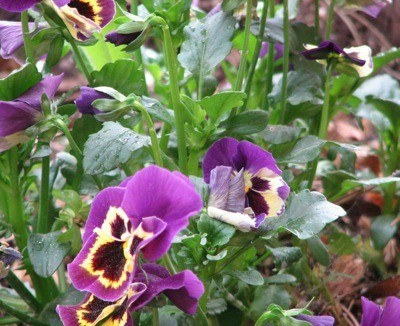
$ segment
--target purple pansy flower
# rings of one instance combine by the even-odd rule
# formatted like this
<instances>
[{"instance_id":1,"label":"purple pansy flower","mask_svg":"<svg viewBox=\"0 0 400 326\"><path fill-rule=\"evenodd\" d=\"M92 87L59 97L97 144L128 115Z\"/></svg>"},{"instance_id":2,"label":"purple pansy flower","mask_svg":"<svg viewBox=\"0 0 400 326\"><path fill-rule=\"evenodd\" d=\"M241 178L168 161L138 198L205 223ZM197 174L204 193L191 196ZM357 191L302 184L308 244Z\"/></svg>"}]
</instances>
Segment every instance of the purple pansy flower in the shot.
<instances>
[{"instance_id":1,"label":"purple pansy flower","mask_svg":"<svg viewBox=\"0 0 400 326\"><path fill-rule=\"evenodd\" d=\"M317 46L308 44L303 45L307 49L299 53L309 60L315 60L320 63L326 65L329 63L334 63L336 69L345 73L354 74L354 72L360 77L368 76L373 70L373 63L371 53L371 49L367 46L362 46L343 49L331 41L324 41Z\"/></svg>"},{"instance_id":2,"label":"purple pansy flower","mask_svg":"<svg viewBox=\"0 0 400 326\"><path fill-rule=\"evenodd\" d=\"M386 299L385 307L383 308L371 301L364 297L361 298L362 302L362 307L363 313L361 322L361 326L379 326L394 325L398 325L400 318L400 299L396 297L392 296Z\"/></svg>"},{"instance_id":3,"label":"purple pansy flower","mask_svg":"<svg viewBox=\"0 0 400 326\"><path fill-rule=\"evenodd\" d=\"M142 33L141 31L139 32L132 33L128 34L121 34L116 31L112 31L106 35L106 40L116 46L123 45L127 45L136 40Z\"/></svg>"},{"instance_id":4,"label":"purple pansy flower","mask_svg":"<svg viewBox=\"0 0 400 326\"><path fill-rule=\"evenodd\" d=\"M40 82L14 100L10 101L0 101L0 152L8 149L19 143L29 140L29 138L23 133L26 129L32 126L42 119L41 98L43 94L46 94L49 99L53 98L61 82L63 74L56 76L47 76Z\"/></svg>"},{"instance_id":5,"label":"purple pansy flower","mask_svg":"<svg viewBox=\"0 0 400 326\"><path fill-rule=\"evenodd\" d=\"M171 276L164 267L154 264L143 264L134 279L134 283L130 284L126 293L120 298L114 301L104 301L96 297L92 294L88 294L80 305L70 306L58 306L57 310L65 326L72 326L85 325L87 324L94 325L101 320L108 322L113 325L134 325L131 316L131 312L138 310L162 293L166 295L178 308L187 313L192 314L196 313L199 298L204 294L204 286L193 272L187 270ZM108 319L103 319L108 316Z\"/></svg>"},{"instance_id":6,"label":"purple pansy flower","mask_svg":"<svg viewBox=\"0 0 400 326\"><path fill-rule=\"evenodd\" d=\"M189 314L195 314L197 309L198 301L204 292L204 287L202 283L192 271L186 270L171 276L165 267L154 264L143 264L134 279L135 281L144 283L147 287L146 291L130 306L130 311L134 311L140 309L152 300L153 298L162 293L166 295L179 309Z\"/></svg>"},{"instance_id":7,"label":"purple pansy flower","mask_svg":"<svg viewBox=\"0 0 400 326\"><path fill-rule=\"evenodd\" d=\"M280 215L285 209L284 201L288 196L290 189L281 177L282 172L277 166L275 160L270 153L247 141L240 142L233 138L223 138L212 145L208 150L204 158L203 165L204 181L210 185L210 198L208 212L210 216L231 224L243 231L249 231L253 228L257 228L265 218Z\"/></svg>"},{"instance_id":8,"label":"purple pansy flower","mask_svg":"<svg viewBox=\"0 0 400 326\"><path fill-rule=\"evenodd\" d=\"M174 236L189 224L189 218L199 212L203 208L201 199L188 179L178 172L171 172L155 166L149 166L127 179L118 187L106 188L97 195L93 202L85 228L83 236L83 248L72 263L68 265L69 274L75 287L79 290L89 291L97 297L103 300L117 300L126 290L134 277L139 250L143 253L144 258L153 261L159 258L168 251Z\"/></svg>"},{"instance_id":9,"label":"purple pansy flower","mask_svg":"<svg viewBox=\"0 0 400 326\"><path fill-rule=\"evenodd\" d=\"M308 322L313 326L333 326L335 322L335 320L333 317L329 316L314 316L302 314L299 315L295 317L295 318L299 320L303 320Z\"/></svg>"},{"instance_id":10,"label":"purple pansy flower","mask_svg":"<svg viewBox=\"0 0 400 326\"><path fill-rule=\"evenodd\" d=\"M283 57L284 47L284 45L282 44L275 43L274 46L275 51L275 55L274 59L277 60ZM268 54L269 44L268 42L263 42L260 53L260 58L262 58L266 56Z\"/></svg>"},{"instance_id":11,"label":"purple pansy flower","mask_svg":"<svg viewBox=\"0 0 400 326\"><path fill-rule=\"evenodd\" d=\"M90 87L82 86L80 89L80 95L75 101L75 103L79 111L83 114L98 114L102 112L91 105L95 100L102 99L112 99L112 97L104 93Z\"/></svg>"}]
</instances>

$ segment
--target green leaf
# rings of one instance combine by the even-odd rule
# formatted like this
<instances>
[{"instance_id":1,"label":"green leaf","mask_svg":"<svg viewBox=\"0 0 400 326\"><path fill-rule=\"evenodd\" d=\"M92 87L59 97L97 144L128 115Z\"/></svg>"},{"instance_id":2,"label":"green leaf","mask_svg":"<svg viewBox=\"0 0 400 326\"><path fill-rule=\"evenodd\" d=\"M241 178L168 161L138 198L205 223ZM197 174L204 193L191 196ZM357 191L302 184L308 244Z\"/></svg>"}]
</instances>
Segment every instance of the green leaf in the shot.
<instances>
[{"instance_id":1,"label":"green leaf","mask_svg":"<svg viewBox=\"0 0 400 326\"><path fill-rule=\"evenodd\" d=\"M271 248L267 247L272 253L272 254L275 258L275 264L278 269L284 268L288 266L302 258L302 253L300 248L296 247L285 247Z\"/></svg>"},{"instance_id":2,"label":"green leaf","mask_svg":"<svg viewBox=\"0 0 400 326\"><path fill-rule=\"evenodd\" d=\"M230 53L232 46L231 39L235 29L236 20L230 15L222 11L214 15L205 17L204 19L194 21L184 28L186 39L182 45L180 54L178 55L178 59L182 66L188 70L194 75L198 77L205 76L225 58Z\"/></svg>"},{"instance_id":3,"label":"green leaf","mask_svg":"<svg viewBox=\"0 0 400 326\"><path fill-rule=\"evenodd\" d=\"M211 299L207 301L207 313L213 315L218 315L220 314L227 309L227 302L222 298L218 298L214 299Z\"/></svg>"},{"instance_id":4,"label":"green leaf","mask_svg":"<svg viewBox=\"0 0 400 326\"><path fill-rule=\"evenodd\" d=\"M174 125L174 112L164 107L158 100L144 96L142 96L141 101L142 104L146 109L151 116L156 119L167 123L171 125Z\"/></svg>"},{"instance_id":5,"label":"green leaf","mask_svg":"<svg viewBox=\"0 0 400 326\"><path fill-rule=\"evenodd\" d=\"M61 234L58 238L58 242L63 243L69 244L71 249L70 254L71 255L77 255L81 249L82 247L82 238L80 229L76 224L72 224L71 228L70 228L65 232Z\"/></svg>"},{"instance_id":6,"label":"green leaf","mask_svg":"<svg viewBox=\"0 0 400 326\"><path fill-rule=\"evenodd\" d=\"M103 66L101 70L92 72L92 75L94 79L94 83L93 87L107 86L112 88L127 96L133 93L139 96L143 95L146 89L145 80L137 62L129 59L121 59L111 63L109 63Z\"/></svg>"},{"instance_id":7,"label":"green leaf","mask_svg":"<svg viewBox=\"0 0 400 326\"><path fill-rule=\"evenodd\" d=\"M385 52L381 52L378 54L373 58L374 68L374 72L378 71L380 69L388 63L399 58L400 58L400 48L393 48Z\"/></svg>"},{"instance_id":8,"label":"green leaf","mask_svg":"<svg viewBox=\"0 0 400 326\"><path fill-rule=\"evenodd\" d=\"M272 144L281 144L290 142L296 140L304 129L300 127L294 127L282 125L268 125L266 129L260 133L264 140Z\"/></svg>"},{"instance_id":9,"label":"green leaf","mask_svg":"<svg viewBox=\"0 0 400 326\"><path fill-rule=\"evenodd\" d=\"M342 233L338 231L337 231L332 234L329 234L328 241L329 249L333 254L340 255L349 255L355 253L357 249L356 243L354 242L352 237L344 233Z\"/></svg>"},{"instance_id":10,"label":"green leaf","mask_svg":"<svg viewBox=\"0 0 400 326\"><path fill-rule=\"evenodd\" d=\"M207 234L207 240L210 245L214 247L218 246L222 246L229 242L232 237L236 231L234 227L227 224L211 218L203 213L198 222L198 230L202 233Z\"/></svg>"},{"instance_id":11,"label":"green leaf","mask_svg":"<svg viewBox=\"0 0 400 326\"><path fill-rule=\"evenodd\" d=\"M329 199L330 199L338 193L339 193L342 188L342 183L346 181L347 180L356 180L356 177L352 174L349 173L345 171L340 170L338 171L332 171L325 174L324 174L322 178L324 191L324 195Z\"/></svg>"},{"instance_id":12,"label":"green leaf","mask_svg":"<svg viewBox=\"0 0 400 326\"><path fill-rule=\"evenodd\" d=\"M10 101L15 99L42 80L42 76L37 70L35 65L31 64L27 64L18 70L14 71L8 76L4 79L0 79L0 100L5 101Z\"/></svg>"},{"instance_id":13,"label":"green leaf","mask_svg":"<svg viewBox=\"0 0 400 326\"><path fill-rule=\"evenodd\" d=\"M85 145L83 155L84 155L83 164L85 172L91 175L99 174L114 169L120 164L126 162L133 157L138 156L151 145L148 136L144 136L136 133L128 128L122 127L119 123L113 122L106 122L98 133L91 135Z\"/></svg>"},{"instance_id":14,"label":"green leaf","mask_svg":"<svg viewBox=\"0 0 400 326\"><path fill-rule=\"evenodd\" d=\"M200 103L201 107L206 111L209 117L211 122L213 123L219 120L223 115L225 113L236 107L239 107L243 105L243 102L247 95L243 92L227 91L228 92L223 92L209 96L203 98Z\"/></svg>"},{"instance_id":15,"label":"green leaf","mask_svg":"<svg viewBox=\"0 0 400 326\"><path fill-rule=\"evenodd\" d=\"M382 250L397 232L398 224L393 222L396 218L393 216L387 215L383 215L375 218L371 226L371 238L373 242L375 248Z\"/></svg>"},{"instance_id":16,"label":"green leaf","mask_svg":"<svg viewBox=\"0 0 400 326\"><path fill-rule=\"evenodd\" d=\"M37 274L43 277L48 277L52 275L58 268L62 262L64 258L70 250L70 244L60 243L57 240L61 234L61 230L56 232L45 234L30 234L28 241L28 250L30 259L34 269Z\"/></svg>"},{"instance_id":17,"label":"green leaf","mask_svg":"<svg viewBox=\"0 0 400 326\"><path fill-rule=\"evenodd\" d=\"M290 198L286 212L282 215L278 217L267 219L266 227L275 232L280 232L280 230L285 229L295 235L300 239L308 239L318 233L324 228L326 224L336 220L339 216L343 216L347 213L341 207L327 201L325 197L320 193L308 190L304 190L297 194L293 194Z\"/></svg>"},{"instance_id":18,"label":"green leaf","mask_svg":"<svg viewBox=\"0 0 400 326\"><path fill-rule=\"evenodd\" d=\"M235 270L237 271L232 271L228 272L228 274L238 279L247 284L256 286L260 286L264 284L264 279L262 275L256 270L241 271Z\"/></svg>"},{"instance_id":19,"label":"green leaf","mask_svg":"<svg viewBox=\"0 0 400 326\"><path fill-rule=\"evenodd\" d=\"M254 299L250 306L250 310L249 313L253 320L256 320L266 311L270 304L276 304L284 308L284 309L288 309L291 302L291 298L282 285L265 285L256 288L255 293Z\"/></svg>"},{"instance_id":20,"label":"green leaf","mask_svg":"<svg viewBox=\"0 0 400 326\"><path fill-rule=\"evenodd\" d=\"M306 163L312 161L319 156L321 149L325 145L326 141L318 138L317 136L307 135L299 140L295 145L291 151L282 157L276 159L280 163Z\"/></svg>"},{"instance_id":21,"label":"green leaf","mask_svg":"<svg viewBox=\"0 0 400 326\"><path fill-rule=\"evenodd\" d=\"M268 119L268 114L266 111L256 110L252 110L250 111L246 111L235 116L229 121L226 127L226 131L228 134L247 135L257 133L265 129L267 125Z\"/></svg>"},{"instance_id":22,"label":"green leaf","mask_svg":"<svg viewBox=\"0 0 400 326\"><path fill-rule=\"evenodd\" d=\"M269 277L265 278L265 283L268 284L278 284L293 283L297 280L295 276L288 274L277 274Z\"/></svg>"},{"instance_id":23,"label":"green leaf","mask_svg":"<svg viewBox=\"0 0 400 326\"><path fill-rule=\"evenodd\" d=\"M330 258L329 253L326 247L322 242L318 236L314 235L314 236L308 239L307 240L310 250L315 259L322 265L324 266L328 266L330 262Z\"/></svg>"},{"instance_id":24,"label":"green leaf","mask_svg":"<svg viewBox=\"0 0 400 326\"><path fill-rule=\"evenodd\" d=\"M102 127L101 123L94 118L94 116L88 114L84 114L80 119L75 120L73 129L71 133L74 139L81 151L84 147L84 145L88 139L90 135L94 134L99 131Z\"/></svg>"},{"instance_id":25,"label":"green leaf","mask_svg":"<svg viewBox=\"0 0 400 326\"><path fill-rule=\"evenodd\" d=\"M224 250L221 251L215 255L207 254L206 257L209 261L218 261L223 259L227 256L228 252L225 248Z\"/></svg>"},{"instance_id":26,"label":"green leaf","mask_svg":"<svg viewBox=\"0 0 400 326\"><path fill-rule=\"evenodd\" d=\"M400 119L398 118L400 113L400 98L391 100L388 100L379 98L375 98L368 96L366 102L367 104L371 104L387 118L388 118L392 125L395 132L399 131L400 129Z\"/></svg>"},{"instance_id":27,"label":"green leaf","mask_svg":"<svg viewBox=\"0 0 400 326\"><path fill-rule=\"evenodd\" d=\"M246 2L245 0L223 0L222 5L222 9L227 12L235 10L237 8Z\"/></svg>"},{"instance_id":28,"label":"green leaf","mask_svg":"<svg viewBox=\"0 0 400 326\"><path fill-rule=\"evenodd\" d=\"M193 184L196 190L196 191L201 197L204 203L208 202L209 192L209 187L207 183L206 184L203 178L202 178L190 175L189 178L190 180Z\"/></svg>"}]
</instances>

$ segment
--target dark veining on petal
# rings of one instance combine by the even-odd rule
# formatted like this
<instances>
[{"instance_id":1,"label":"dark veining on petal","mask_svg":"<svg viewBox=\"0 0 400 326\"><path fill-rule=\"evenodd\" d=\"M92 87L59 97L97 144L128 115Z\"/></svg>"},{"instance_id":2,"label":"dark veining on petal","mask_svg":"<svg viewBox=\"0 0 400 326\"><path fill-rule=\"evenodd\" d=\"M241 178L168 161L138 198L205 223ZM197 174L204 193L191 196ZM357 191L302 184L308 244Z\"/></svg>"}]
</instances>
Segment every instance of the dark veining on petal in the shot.
<instances>
[{"instance_id":1,"label":"dark veining on petal","mask_svg":"<svg viewBox=\"0 0 400 326\"><path fill-rule=\"evenodd\" d=\"M249 200L249 205L253 210L256 216L261 214L264 213L268 216L269 208L268 204L265 200L262 195L254 191L250 190L247 194L248 202Z\"/></svg>"},{"instance_id":2,"label":"dark veining on petal","mask_svg":"<svg viewBox=\"0 0 400 326\"><path fill-rule=\"evenodd\" d=\"M251 178L252 185L252 189L259 191L265 191L270 189L269 181L255 176Z\"/></svg>"},{"instance_id":3,"label":"dark veining on petal","mask_svg":"<svg viewBox=\"0 0 400 326\"><path fill-rule=\"evenodd\" d=\"M121 236L127 231L125 225L124 219L118 215L116 215L116 217L113 221L111 225L111 230L112 236L113 236L118 239L121 239Z\"/></svg>"},{"instance_id":4,"label":"dark veining on petal","mask_svg":"<svg viewBox=\"0 0 400 326\"><path fill-rule=\"evenodd\" d=\"M81 1L79 0L72 0L68 5L69 7L76 8L80 15L85 16L85 17L91 19L93 22L95 19L95 14L93 8L90 3Z\"/></svg>"},{"instance_id":5,"label":"dark veining on petal","mask_svg":"<svg viewBox=\"0 0 400 326\"><path fill-rule=\"evenodd\" d=\"M100 299L92 295L89 301L82 307L85 311L83 314L83 319L89 323L93 323L107 306L111 305L115 302L107 302Z\"/></svg>"},{"instance_id":6,"label":"dark veining on petal","mask_svg":"<svg viewBox=\"0 0 400 326\"><path fill-rule=\"evenodd\" d=\"M142 239L141 239L138 237L134 236L130 249L130 252L133 257L134 255L136 250L138 246Z\"/></svg>"},{"instance_id":7,"label":"dark veining on petal","mask_svg":"<svg viewBox=\"0 0 400 326\"><path fill-rule=\"evenodd\" d=\"M103 245L98 249L93 258L92 266L94 271L99 270L103 270L104 272L103 276L108 279L114 281L119 280L123 272L126 263L126 259L124 255L123 247L124 243L115 241L115 242L108 243Z\"/></svg>"}]
</instances>

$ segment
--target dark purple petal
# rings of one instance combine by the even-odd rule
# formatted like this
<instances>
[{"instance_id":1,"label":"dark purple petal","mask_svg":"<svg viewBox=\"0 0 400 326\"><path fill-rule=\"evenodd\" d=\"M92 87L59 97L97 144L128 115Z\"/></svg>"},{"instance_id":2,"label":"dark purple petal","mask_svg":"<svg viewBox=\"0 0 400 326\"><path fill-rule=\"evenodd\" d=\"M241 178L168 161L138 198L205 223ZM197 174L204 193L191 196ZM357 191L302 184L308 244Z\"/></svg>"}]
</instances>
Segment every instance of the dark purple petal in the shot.
<instances>
[{"instance_id":1,"label":"dark purple petal","mask_svg":"<svg viewBox=\"0 0 400 326\"><path fill-rule=\"evenodd\" d=\"M206 183L210 183L210 178L211 170L218 166L226 166L235 168L233 161L233 157L237 152L237 148L239 143L240 142L233 138L227 137L222 139L215 142L207 151L204 158L202 166L203 166L203 177Z\"/></svg>"},{"instance_id":2,"label":"dark purple petal","mask_svg":"<svg viewBox=\"0 0 400 326\"><path fill-rule=\"evenodd\" d=\"M4 137L23 131L33 125L40 120L41 116L41 112L22 102L11 101L9 102L4 101L0 101L0 137Z\"/></svg>"},{"instance_id":3,"label":"dark purple petal","mask_svg":"<svg viewBox=\"0 0 400 326\"><path fill-rule=\"evenodd\" d=\"M329 316L313 316L302 314L299 315L295 317L295 318L299 320L303 320L308 322L313 326L333 326L335 321L335 320L333 317Z\"/></svg>"},{"instance_id":4,"label":"dark purple petal","mask_svg":"<svg viewBox=\"0 0 400 326\"><path fill-rule=\"evenodd\" d=\"M361 325L359 326L377 326L379 322L383 309L378 305L364 297L361 297L363 314L362 315Z\"/></svg>"},{"instance_id":5,"label":"dark purple petal","mask_svg":"<svg viewBox=\"0 0 400 326\"><path fill-rule=\"evenodd\" d=\"M233 159L234 165L237 171L239 171L243 168L247 172L251 174L255 174L263 168L267 168L272 171L277 175L281 175L282 171L277 167L276 162L272 155L272 154L258 146L251 143L247 141L241 141L237 147L237 153Z\"/></svg>"},{"instance_id":6,"label":"dark purple petal","mask_svg":"<svg viewBox=\"0 0 400 326\"><path fill-rule=\"evenodd\" d=\"M46 94L49 99L53 99L61 83L64 74L53 76L46 76L43 80L18 97L15 101L23 102L40 111L41 111L41 99L43 94Z\"/></svg>"},{"instance_id":7,"label":"dark purple petal","mask_svg":"<svg viewBox=\"0 0 400 326\"><path fill-rule=\"evenodd\" d=\"M98 91L92 88L84 86L83 85L80 89L81 94L80 95L75 101L75 103L79 111L83 114L97 114L102 112L92 106L92 104L95 100L102 99L109 99L113 98L104 93Z\"/></svg>"},{"instance_id":8,"label":"dark purple petal","mask_svg":"<svg viewBox=\"0 0 400 326\"><path fill-rule=\"evenodd\" d=\"M121 207L122 202L125 191L123 188L117 187L108 187L101 191L95 198L92 203L88 218L86 222L85 228L83 236L83 242L85 243L93 233L93 230L97 227L101 227L101 226L105 220L110 207Z\"/></svg>"},{"instance_id":9,"label":"dark purple petal","mask_svg":"<svg viewBox=\"0 0 400 326\"><path fill-rule=\"evenodd\" d=\"M8 59L9 58L13 58L16 51L23 47L24 43L23 37L22 26L20 22L0 21L0 53L1 57Z\"/></svg>"},{"instance_id":10,"label":"dark purple petal","mask_svg":"<svg viewBox=\"0 0 400 326\"><path fill-rule=\"evenodd\" d=\"M71 0L68 4L69 7L77 9L78 13L94 22L101 27L106 26L113 18L115 14L115 4L114 0Z\"/></svg>"},{"instance_id":11,"label":"dark purple petal","mask_svg":"<svg viewBox=\"0 0 400 326\"><path fill-rule=\"evenodd\" d=\"M0 0L0 8L11 12L21 12L26 10L32 7L36 4L40 2L42 0Z\"/></svg>"},{"instance_id":12,"label":"dark purple petal","mask_svg":"<svg viewBox=\"0 0 400 326\"><path fill-rule=\"evenodd\" d=\"M0 261L2 261L3 262L5 266L10 266L16 260L21 260L22 258L22 256L20 252L19 251L9 247L4 246L0 246Z\"/></svg>"},{"instance_id":13,"label":"dark purple petal","mask_svg":"<svg viewBox=\"0 0 400 326\"><path fill-rule=\"evenodd\" d=\"M400 299L393 296L386 298L385 306L382 313L379 325L381 326L390 325L395 325L399 324L400 320Z\"/></svg>"},{"instance_id":14,"label":"dark purple petal","mask_svg":"<svg viewBox=\"0 0 400 326\"><path fill-rule=\"evenodd\" d=\"M141 35L141 32L139 32L128 34L120 34L115 31L112 31L106 35L106 40L111 43L117 46L122 45L128 45Z\"/></svg>"},{"instance_id":15,"label":"dark purple petal","mask_svg":"<svg viewBox=\"0 0 400 326\"><path fill-rule=\"evenodd\" d=\"M164 267L154 264L144 264L141 271L135 276L134 281L141 282L147 285L146 291L133 303L130 308L131 311L137 310L149 303L153 298L162 293L164 293L178 308L187 313L195 315L199 298L204 294L204 287L202 283L194 273L188 270L179 273L171 276Z\"/></svg>"},{"instance_id":16,"label":"dark purple petal","mask_svg":"<svg viewBox=\"0 0 400 326\"><path fill-rule=\"evenodd\" d=\"M189 218L198 213L202 208L202 201L200 196L196 192L192 186L182 179L182 175L178 176L165 169L154 166L149 166L136 173L129 181L126 185L126 192L121 206L132 220L151 216L155 216L164 221L167 225L165 231L154 241L148 244L143 250L145 258L151 260L155 260L159 258L168 251L174 236L181 230L187 226L189 222Z\"/></svg>"},{"instance_id":17,"label":"dark purple petal","mask_svg":"<svg viewBox=\"0 0 400 326\"><path fill-rule=\"evenodd\" d=\"M277 60L283 57L283 53L284 47L282 44L275 43L277 44L274 44L275 52L274 60ZM268 54L269 44L268 42L263 42L259 57L262 58L263 58Z\"/></svg>"}]
</instances>

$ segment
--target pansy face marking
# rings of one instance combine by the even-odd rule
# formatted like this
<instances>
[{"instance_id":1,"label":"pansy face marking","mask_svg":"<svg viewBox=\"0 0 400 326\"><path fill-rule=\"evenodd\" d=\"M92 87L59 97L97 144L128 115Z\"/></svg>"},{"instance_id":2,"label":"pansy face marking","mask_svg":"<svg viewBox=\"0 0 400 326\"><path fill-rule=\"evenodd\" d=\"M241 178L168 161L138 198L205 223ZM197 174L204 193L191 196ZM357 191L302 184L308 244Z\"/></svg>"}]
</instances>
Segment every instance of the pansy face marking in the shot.
<instances>
[{"instance_id":1,"label":"pansy face marking","mask_svg":"<svg viewBox=\"0 0 400 326\"><path fill-rule=\"evenodd\" d=\"M78 289L89 290L99 298L107 300L114 300L122 294L132 280L136 265L140 248L157 235L163 230L164 226L159 224L153 229L151 229L153 217L143 219L136 228L133 227L131 221L122 208L118 208L111 206L101 227L96 227L90 237L85 244L83 249L76 258L73 263L69 265L69 270L72 275L75 284Z\"/></svg>"}]
</instances>

